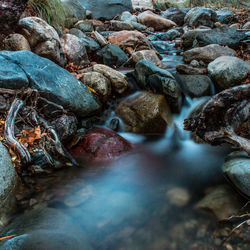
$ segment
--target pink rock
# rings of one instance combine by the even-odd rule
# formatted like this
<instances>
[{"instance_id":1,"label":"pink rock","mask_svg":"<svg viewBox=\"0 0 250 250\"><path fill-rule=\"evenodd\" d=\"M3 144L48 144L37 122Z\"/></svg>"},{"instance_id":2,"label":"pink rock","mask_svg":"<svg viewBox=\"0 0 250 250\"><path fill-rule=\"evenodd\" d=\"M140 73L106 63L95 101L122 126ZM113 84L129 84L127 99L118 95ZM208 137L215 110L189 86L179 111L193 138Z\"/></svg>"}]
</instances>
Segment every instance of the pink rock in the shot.
<instances>
[{"instance_id":1,"label":"pink rock","mask_svg":"<svg viewBox=\"0 0 250 250\"><path fill-rule=\"evenodd\" d=\"M85 135L83 137L80 143L73 149L71 151L72 156L77 159L86 158L91 161L98 162L113 160L117 157L131 150L132 146L131 143L126 140L115 132L111 130L103 128L97 128L90 131Z\"/></svg>"}]
</instances>

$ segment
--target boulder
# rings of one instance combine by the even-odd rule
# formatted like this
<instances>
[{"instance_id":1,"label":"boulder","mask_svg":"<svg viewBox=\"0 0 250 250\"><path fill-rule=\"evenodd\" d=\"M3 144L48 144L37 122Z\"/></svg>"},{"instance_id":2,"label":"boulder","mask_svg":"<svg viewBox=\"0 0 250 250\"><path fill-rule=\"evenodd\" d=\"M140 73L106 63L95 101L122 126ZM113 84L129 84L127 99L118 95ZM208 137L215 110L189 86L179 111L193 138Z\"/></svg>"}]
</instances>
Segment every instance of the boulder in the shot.
<instances>
[{"instance_id":1,"label":"boulder","mask_svg":"<svg viewBox=\"0 0 250 250\"><path fill-rule=\"evenodd\" d=\"M222 56L220 57L219 57L208 65L208 71L210 75L217 87L221 90L233 87L234 86L241 84L247 77L250 70L250 66L244 61L239 58L235 57L227 56Z\"/></svg>"},{"instance_id":2,"label":"boulder","mask_svg":"<svg viewBox=\"0 0 250 250\"><path fill-rule=\"evenodd\" d=\"M73 219L69 217L66 213L59 211L59 209L47 208L41 208L39 209L35 209L18 216L15 220L6 227L3 232L3 235L11 235L15 234L16 236L6 240L0 243L0 248L5 250L10 249L18 249L22 250L26 249L49 250L62 249L69 250L73 249L75 250L88 249L92 250L93 248L90 243L85 232L75 223Z\"/></svg>"},{"instance_id":3,"label":"boulder","mask_svg":"<svg viewBox=\"0 0 250 250\"><path fill-rule=\"evenodd\" d=\"M184 20L187 25L191 27L198 27L199 25L203 25L209 27L214 27L214 24L217 20L217 16L216 12L209 8L205 8L197 7L192 9L186 14L186 15Z\"/></svg>"},{"instance_id":4,"label":"boulder","mask_svg":"<svg viewBox=\"0 0 250 250\"><path fill-rule=\"evenodd\" d=\"M64 52L69 63L74 63L72 64L80 66L84 65L88 65L90 62L89 63L87 52L85 47L81 39L74 35L70 34L66 34L62 36L61 41L62 46L64 50Z\"/></svg>"},{"instance_id":5,"label":"boulder","mask_svg":"<svg viewBox=\"0 0 250 250\"><path fill-rule=\"evenodd\" d=\"M140 92L135 94L121 102L117 108L116 114L122 119L125 124L125 131L144 134L145 133L164 133L167 127L172 121L172 117L171 112L165 99L163 95L158 95L148 92Z\"/></svg>"},{"instance_id":6,"label":"boulder","mask_svg":"<svg viewBox=\"0 0 250 250\"><path fill-rule=\"evenodd\" d=\"M218 10L220 11L216 11L218 21L222 24L227 24L235 20L235 17L232 11L228 10Z\"/></svg>"},{"instance_id":7,"label":"boulder","mask_svg":"<svg viewBox=\"0 0 250 250\"><path fill-rule=\"evenodd\" d=\"M126 51L128 51L131 55L134 50L140 51L138 50L150 49L152 48L151 44L145 35L138 31L128 31L124 30L124 31L115 32L110 35L109 34L108 40L109 42L118 46L123 50Z\"/></svg>"},{"instance_id":8,"label":"boulder","mask_svg":"<svg viewBox=\"0 0 250 250\"><path fill-rule=\"evenodd\" d=\"M110 80L112 88L113 91L118 94L122 94L123 93L128 89L129 85L127 78L125 75L105 65L101 64L95 64L95 65L89 68L79 71L82 73L93 72L97 72L101 74Z\"/></svg>"},{"instance_id":9,"label":"boulder","mask_svg":"<svg viewBox=\"0 0 250 250\"><path fill-rule=\"evenodd\" d=\"M71 28L73 29L70 29L69 34L71 34L77 36L81 41L85 47L88 53L89 52L95 51L101 48L100 47L100 46L97 41L92 38L93 37L88 36L81 31L81 30L75 28Z\"/></svg>"},{"instance_id":10,"label":"boulder","mask_svg":"<svg viewBox=\"0 0 250 250\"><path fill-rule=\"evenodd\" d=\"M103 61L104 64L110 66L114 66L118 67L127 62L129 58L128 57L122 49L116 45L112 44L109 44L97 52L97 55L101 57L102 57Z\"/></svg>"},{"instance_id":11,"label":"boulder","mask_svg":"<svg viewBox=\"0 0 250 250\"><path fill-rule=\"evenodd\" d=\"M92 13L93 18L100 19L100 18L109 20L120 14L125 11L133 11L132 3L131 0L90 0L92 1L86 0L78 0L80 4L86 8L86 9L91 11Z\"/></svg>"},{"instance_id":12,"label":"boulder","mask_svg":"<svg viewBox=\"0 0 250 250\"><path fill-rule=\"evenodd\" d=\"M28 41L30 45L32 51L36 53L41 53L41 56L49 59L61 65L65 64L64 56L62 48L60 39L55 29L43 20L37 17L26 17L19 20L18 26L22 33Z\"/></svg>"},{"instance_id":13,"label":"boulder","mask_svg":"<svg viewBox=\"0 0 250 250\"><path fill-rule=\"evenodd\" d=\"M41 96L64 107L74 112L79 116L87 116L98 111L101 107L86 86L79 81L71 74L48 59L40 57L33 53L28 51L21 51L15 52L5 51L1 51L0 56L1 66L3 61L8 68L8 72L6 75L6 70L0 70L0 86L3 88L12 88L19 89L23 87L30 87L39 90Z\"/></svg>"},{"instance_id":14,"label":"boulder","mask_svg":"<svg viewBox=\"0 0 250 250\"><path fill-rule=\"evenodd\" d=\"M140 51L134 52L132 55L132 59L134 63L136 63L140 61L141 60L147 60L156 65L157 66L161 66L162 64L162 63L159 57L155 51L156 50L142 50Z\"/></svg>"},{"instance_id":15,"label":"boulder","mask_svg":"<svg viewBox=\"0 0 250 250\"><path fill-rule=\"evenodd\" d=\"M18 183L18 178L15 170L15 166L12 163L12 161L7 149L0 141L0 227L6 223L7 223L7 219L14 211L16 203L15 195L15 191Z\"/></svg>"},{"instance_id":16,"label":"boulder","mask_svg":"<svg viewBox=\"0 0 250 250\"><path fill-rule=\"evenodd\" d=\"M224 47L217 44L213 44L203 47L194 48L190 50L184 52L183 56L184 62L189 63L193 60L197 60L199 61L201 60L206 63L209 63L213 61L217 58L221 56L235 56L236 54L236 52L234 50L227 47Z\"/></svg>"},{"instance_id":17,"label":"boulder","mask_svg":"<svg viewBox=\"0 0 250 250\"><path fill-rule=\"evenodd\" d=\"M167 9L168 10L162 12L161 15L165 18L174 22L179 26L183 26L184 24L184 19L186 15L187 14L183 11L177 8L171 8Z\"/></svg>"},{"instance_id":18,"label":"boulder","mask_svg":"<svg viewBox=\"0 0 250 250\"><path fill-rule=\"evenodd\" d=\"M85 84L94 90L100 98L102 100L106 102L111 93L111 85L110 80L103 75L103 74L96 72L86 72L88 73L84 73L80 80Z\"/></svg>"},{"instance_id":19,"label":"boulder","mask_svg":"<svg viewBox=\"0 0 250 250\"><path fill-rule=\"evenodd\" d=\"M209 77L205 75L177 75L180 77L181 83L184 88L189 96L194 97L199 97L206 96L210 94L210 88L213 83Z\"/></svg>"},{"instance_id":20,"label":"boulder","mask_svg":"<svg viewBox=\"0 0 250 250\"><path fill-rule=\"evenodd\" d=\"M26 38L22 35L17 33L14 33L4 39L3 44L3 46L5 50L16 51L23 50L27 50L31 51L31 49L29 43Z\"/></svg>"},{"instance_id":21,"label":"boulder","mask_svg":"<svg viewBox=\"0 0 250 250\"><path fill-rule=\"evenodd\" d=\"M117 157L132 150L132 145L126 140L115 132L111 130L103 128L95 128L97 129L90 130L87 134L83 136L79 144L73 149L70 152L76 159L81 158L85 158L92 161L96 162L100 162L113 160Z\"/></svg>"},{"instance_id":22,"label":"boulder","mask_svg":"<svg viewBox=\"0 0 250 250\"><path fill-rule=\"evenodd\" d=\"M177 26L177 24L170 20L166 19L161 16L157 15L150 11L146 11L140 14L139 14L137 18L140 23L149 27L151 27L155 29L153 30L160 31L158 30L163 30L171 28L175 26Z\"/></svg>"},{"instance_id":23,"label":"boulder","mask_svg":"<svg viewBox=\"0 0 250 250\"><path fill-rule=\"evenodd\" d=\"M176 67L176 71L180 73L180 74L195 75L200 75L207 74L207 69L205 68L201 68L195 67L191 65L187 64L178 64Z\"/></svg>"},{"instance_id":24,"label":"boulder","mask_svg":"<svg viewBox=\"0 0 250 250\"><path fill-rule=\"evenodd\" d=\"M224 173L237 189L250 198L250 157L244 152L234 152L230 154L229 154L227 158L226 158L222 168Z\"/></svg>"},{"instance_id":25,"label":"boulder","mask_svg":"<svg viewBox=\"0 0 250 250\"><path fill-rule=\"evenodd\" d=\"M218 44L223 46L227 46L231 48L236 49L239 47L241 41L245 39L246 39L247 35L243 32L237 31L237 29L228 27L229 26L224 25L211 30L207 30L203 32L199 32L196 36L195 38L198 46L205 46L211 44Z\"/></svg>"},{"instance_id":26,"label":"boulder","mask_svg":"<svg viewBox=\"0 0 250 250\"><path fill-rule=\"evenodd\" d=\"M141 88L144 89L150 88L156 92L157 93L164 94L166 97L167 101L171 108L174 112L179 112L180 110L181 98L181 91L179 86L177 82L172 74L166 70L158 67L149 61L145 60L140 60L136 65L134 74L137 81Z\"/></svg>"}]
</instances>

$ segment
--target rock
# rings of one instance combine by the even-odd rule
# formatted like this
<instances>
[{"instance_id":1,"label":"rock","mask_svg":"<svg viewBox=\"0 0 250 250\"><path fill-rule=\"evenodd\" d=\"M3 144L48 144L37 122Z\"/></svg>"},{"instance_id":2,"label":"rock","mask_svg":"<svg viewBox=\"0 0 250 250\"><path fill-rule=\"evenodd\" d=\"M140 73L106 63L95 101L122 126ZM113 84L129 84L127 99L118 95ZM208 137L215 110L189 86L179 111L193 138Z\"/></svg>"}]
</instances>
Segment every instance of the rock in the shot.
<instances>
[{"instance_id":1,"label":"rock","mask_svg":"<svg viewBox=\"0 0 250 250\"><path fill-rule=\"evenodd\" d=\"M92 71L100 73L104 76L110 80L112 86L112 90L116 93L121 94L125 92L128 88L129 84L128 83L127 77L123 74L105 65L99 64L97 64L92 67L82 70L81 73L92 72Z\"/></svg>"},{"instance_id":2,"label":"rock","mask_svg":"<svg viewBox=\"0 0 250 250\"><path fill-rule=\"evenodd\" d=\"M73 29L70 29L69 34L71 34L77 36L81 41L85 47L87 51L88 52L92 52L97 50L100 49L100 46L97 41L96 41L91 37L90 37L85 34L80 30L75 28L71 28Z\"/></svg>"},{"instance_id":3,"label":"rock","mask_svg":"<svg viewBox=\"0 0 250 250\"><path fill-rule=\"evenodd\" d=\"M93 18L98 19L111 19L125 11L133 11L132 3L131 0L90 0L92 1L86 0L78 0L86 9L91 11L92 13Z\"/></svg>"},{"instance_id":4,"label":"rock","mask_svg":"<svg viewBox=\"0 0 250 250\"><path fill-rule=\"evenodd\" d=\"M140 50L142 51L138 51L134 53L133 52L132 59L134 63L136 63L140 61L141 60L147 60L156 65L157 66L161 66L162 64L162 63L159 57L156 53L155 50Z\"/></svg>"},{"instance_id":5,"label":"rock","mask_svg":"<svg viewBox=\"0 0 250 250\"><path fill-rule=\"evenodd\" d=\"M3 88L12 88L19 89L23 87L30 87L36 89L38 89L42 97L46 98L50 101L54 102L75 113L79 116L87 116L99 110L100 109L100 105L94 98L92 94L84 84L79 81L71 74L51 61L47 59L40 57L33 53L28 51L8 52L10 51L0 51L0 60L4 63L8 62L8 71L11 70L6 76L6 69L0 76L0 86ZM6 78L10 84L7 85Z\"/></svg>"},{"instance_id":6,"label":"rock","mask_svg":"<svg viewBox=\"0 0 250 250\"><path fill-rule=\"evenodd\" d=\"M236 23L229 26L231 27L229 28L240 29L241 27L240 23Z\"/></svg>"},{"instance_id":7,"label":"rock","mask_svg":"<svg viewBox=\"0 0 250 250\"><path fill-rule=\"evenodd\" d=\"M186 13L181 10L177 8L178 9L174 8L170 8L160 14L165 18L170 20L174 22L179 26L183 26L184 24L184 20Z\"/></svg>"},{"instance_id":8,"label":"rock","mask_svg":"<svg viewBox=\"0 0 250 250\"><path fill-rule=\"evenodd\" d=\"M72 150L70 152L76 159L81 157L85 157L90 160L97 162L108 161L113 160L117 157L132 150L132 145L126 140L115 132L111 130L103 128L98 128L96 129L90 130L87 134L83 136L79 144Z\"/></svg>"},{"instance_id":9,"label":"rock","mask_svg":"<svg viewBox=\"0 0 250 250\"><path fill-rule=\"evenodd\" d=\"M250 29L250 21L246 22L243 26L242 29L246 29L246 30Z\"/></svg>"},{"instance_id":10,"label":"rock","mask_svg":"<svg viewBox=\"0 0 250 250\"><path fill-rule=\"evenodd\" d=\"M113 30L117 31L128 30L137 30L142 31L147 29L147 27L139 23L132 21L119 21L113 20L111 21L111 25L113 29Z\"/></svg>"},{"instance_id":11,"label":"rock","mask_svg":"<svg viewBox=\"0 0 250 250\"><path fill-rule=\"evenodd\" d=\"M165 99L163 95L158 95L148 92L140 92L135 94L121 102L117 108L117 115L124 121L125 125L125 131L136 133L164 133L166 129L167 125L171 124L172 120L171 112Z\"/></svg>"},{"instance_id":12,"label":"rock","mask_svg":"<svg viewBox=\"0 0 250 250\"><path fill-rule=\"evenodd\" d=\"M209 29L193 29L195 30L190 30L185 33L184 34L182 38L183 42L183 47L187 49L187 48L191 48L194 47L195 44L194 44L196 37L199 33L205 32L211 30Z\"/></svg>"},{"instance_id":13,"label":"rock","mask_svg":"<svg viewBox=\"0 0 250 250\"><path fill-rule=\"evenodd\" d=\"M185 64L178 64L176 67L176 71L180 73L180 74L195 75L200 75L207 74L207 69L205 68L198 68L191 65Z\"/></svg>"},{"instance_id":14,"label":"rock","mask_svg":"<svg viewBox=\"0 0 250 250\"><path fill-rule=\"evenodd\" d=\"M17 186L18 182L18 178L16 174L15 168L13 164L10 156L6 147L0 142L0 196L0 226L6 225L8 216L10 216L14 211L16 203L15 196L15 190Z\"/></svg>"},{"instance_id":15,"label":"rock","mask_svg":"<svg viewBox=\"0 0 250 250\"><path fill-rule=\"evenodd\" d=\"M130 55L136 49L137 51L141 50L150 49L152 48L151 44L144 34L138 31L128 31L124 30L124 31L115 32L110 35L109 34L108 40L109 42L118 46L123 50L126 51L130 52Z\"/></svg>"},{"instance_id":16,"label":"rock","mask_svg":"<svg viewBox=\"0 0 250 250\"><path fill-rule=\"evenodd\" d=\"M226 185L222 185L215 187L208 190L206 196L200 201L196 204L195 208L202 211L206 212L210 212L216 216L218 220L221 220L226 219L231 216L237 214L238 210L242 207L241 203L237 200L237 196L231 189L231 188Z\"/></svg>"},{"instance_id":17,"label":"rock","mask_svg":"<svg viewBox=\"0 0 250 250\"><path fill-rule=\"evenodd\" d=\"M15 31L18 22L28 3L28 0L14 1L6 0L2 0L0 3L0 34L8 35Z\"/></svg>"},{"instance_id":18,"label":"rock","mask_svg":"<svg viewBox=\"0 0 250 250\"><path fill-rule=\"evenodd\" d=\"M68 141L72 136L76 134L77 130L78 121L77 121L76 117L72 115L67 115L65 114L56 119L51 122L51 126L55 129L60 140L64 142Z\"/></svg>"},{"instance_id":19,"label":"rock","mask_svg":"<svg viewBox=\"0 0 250 250\"><path fill-rule=\"evenodd\" d=\"M76 17L79 21L79 19L86 18L86 9L78 2L80 1L74 0L61 0L65 8L67 15L65 16L70 17Z\"/></svg>"},{"instance_id":20,"label":"rock","mask_svg":"<svg viewBox=\"0 0 250 250\"><path fill-rule=\"evenodd\" d=\"M199 67L200 65L200 63L196 60L192 60L190 63L191 66L194 67Z\"/></svg>"},{"instance_id":21,"label":"rock","mask_svg":"<svg viewBox=\"0 0 250 250\"><path fill-rule=\"evenodd\" d=\"M29 43L26 38L22 35L17 33L13 33L15 34L12 34L6 38L4 39L3 44L5 50L16 51L22 50L26 50L31 51L31 49Z\"/></svg>"},{"instance_id":22,"label":"rock","mask_svg":"<svg viewBox=\"0 0 250 250\"><path fill-rule=\"evenodd\" d=\"M192 97L199 97L206 96L210 94L210 88L212 85L213 84L211 80L208 76L204 75L179 75L182 84L188 95Z\"/></svg>"},{"instance_id":23,"label":"rock","mask_svg":"<svg viewBox=\"0 0 250 250\"><path fill-rule=\"evenodd\" d=\"M77 22L74 26L74 28L81 30L83 32L91 32L95 29L94 28L93 24L91 20L81 20Z\"/></svg>"},{"instance_id":24,"label":"rock","mask_svg":"<svg viewBox=\"0 0 250 250\"><path fill-rule=\"evenodd\" d=\"M135 77L138 83L141 87L142 89L146 89L149 87L155 91L157 93L164 94L166 97L167 101L171 108L174 112L179 112L180 108L181 96L181 91L178 84L175 79L173 75L171 73L164 69L159 68L155 65L149 61L145 60L141 60L136 64L135 71Z\"/></svg>"},{"instance_id":25,"label":"rock","mask_svg":"<svg viewBox=\"0 0 250 250\"><path fill-rule=\"evenodd\" d=\"M79 66L84 65L88 65L89 63L87 52L85 47L82 41L77 36L69 34L65 34L61 39L61 43L63 47L64 51L68 61L69 62Z\"/></svg>"},{"instance_id":26,"label":"rock","mask_svg":"<svg viewBox=\"0 0 250 250\"><path fill-rule=\"evenodd\" d=\"M121 14L120 21L130 21L137 22L137 18L134 14L133 16L129 11L125 11Z\"/></svg>"},{"instance_id":27,"label":"rock","mask_svg":"<svg viewBox=\"0 0 250 250\"><path fill-rule=\"evenodd\" d=\"M235 17L232 11L228 10L224 10L226 9L222 10L216 11L218 21L222 24L227 24L233 21L234 21Z\"/></svg>"},{"instance_id":28,"label":"rock","mask_svg":"<svg viewBox=\"0 0 250 250\"><path fill-rule=\"evenodd\" d=\"M245 39L247 37L245 33L237 31L236 29L227 27L229 26L223 26L210 30L205 30L204 32L200 32L196 35L195 39L197 40L197 44L200 46L205 46L211 44L218 44L223 46L227 46L234 49L234 48L237 49L241 41Z\"/></svg>"},{"instance_id":29,"label":"rock","mask_svg":"<svg viewBox=\"0 0 250 250\"><path fill-rule=\"evenodd\" d=\"M200 61L201 60L207 64L213 61L217 58L221 56L235 56L236 54L236 52L234 50L227 47L224 47L217 44L213 44L203 47L194 48L190 50L184 52L183 56L184 62L188 63L192 61L192 60L196 60Z\"/></svg>"},{"instance_id":30,"label":"rock","mask_svg":"<svg viewBox=\"0 0 250 250\"><path fill-rule=\"evenodd\" d=\"M99 33L96 31L95 30L94 35L95 37L98 42L101 46L106 46L108 43L106 39Z\"/></svg>"},{"instance_id":31,"label":"rock","mask_svg":"<svg viewBox=\"0 0 250 250\"><path fill-rule=\"evenodd\" d=\"M32 50L33 51L38 53L41 52L43 57L45 57L63 66L65 62L63 57L64 57L60 39L55 29L43 20L37 17L27 17L19 20L18 26L20 30L21 28L21 33L25 36L29 43Z\"/></svg>"},{"instance_id":32,"label":"rock","mask_svg":"<svg viewBox=\"0 0 250 250\"><path fill-rule=\"evenodd\" d=\"M175 29L172 29L170 30L164 34L165 39L163 40L170 40L170 41L174 40L179 37L181 36L180 32Z\"/></svg>"},{"instance_id":33,"label":"rock","mask_svg":"<svg viewBox=\"0 0 250 250\"><path fill-rule=\"evenodd\" d=\"M107 45L99 51L97 53L98 56L102 57L103 61L104 64L110 66L114 66L118 67L127 62L129 58L128 57L123 50L121 50L117 45L111 44L109 44Z\"/></svg>"},{"instance_id":34,"label":"rock","mask_svg":"<svg viewBox=\"0 0 250 250\"><path fill-rule=\"evenodd\" d=\"M210 27L214 27L214 24L217 20L217 16L216 12L211 9L207 8L196 7L196 8L191 9L186 15L184 20L186 24L187 24L191 27L196 27L200 25L202 25Z\"/></svg>"},{"instance_id":35,"label":"rock","mask_svg":"<svg viewBox=\"0 0 250 250\"><path fill-rule=\"evenodd\" d=\"M93 249L88 240L85 232L68 216L62 212L57 209L49 208L42 209L36 209L23 214L19 216L9 225L4 229L4 235L16 234L16 236L10 239L0 243L0 249L18 249L23 250L27 249L48 250L63 249L67 250L74 249L78 250L83 249Z\"/></svg>"},{"instance_id":36,"label":"rock","mask_svg":"<svg viewBox=\"0 0 250 250\"><path fill-rule=\"evenodd\" d=\"M224 173L229 179L237 188L239 190L244 194L250 197L250 159L246 152L234 152L230 154L229 154L227 158L226 158L222 168Z\"/></svg>"},{"instance_id":37,"label":"rock","mask_svg":"<svg viewBox=\"0 0 250 250\"><path fill-rule=\"evenodd\" d=\"M96 72L87 72L89 73L84 73L80 80L85 84L96 91L99 97L100 96L102 100L107 101L107 100L111 93L111 85L110 80L103 75L103 74Z\"/></svg>"},{"instance_id":38,"label":"rock","mask_svg":"<svg viewBox=\"0 0 250 250\"><path fill-rule=\"evenodd\" d=\"M177 9L185 8L189 8L190 6L190 0L164 0L164 1L168 7L169 8L179 8Z\"/></svg>"},{"instance_id":39,"label":"rock","mask_svg":"<svg viewBox=\"0 0 250 250\"><path fill-rule=\"evenodd\" d=\"M247 63L240 59L236 57L226 56L222 56L220 57L219 57L208 65L208 71L215 84L222 90L228 88L241 84L247 77L247 71L249 72L250 71L250 67Z\"/></svg>"},{"instance_id":40,"label":"rock","mask_svg":"<svg viewBox=\"0 0 250 250\"><path fill-rule=\"evenodd\" d=\"M139 14L137 18L140 23L149 27L155 28L153 29L157 31L171 28L178 25L172 21L167 19L166 19L158 15L157 15L150 11L146 11L140 14Z\"/></svg>"},{"instance_id":41,"label":"rock","mask_svg":"<svg viewBox=\"0 0 250 250\"><path fill-rule=\"evenodd\" d=\"M186 206L189 202L191 198L191 197L190 193L186 189L179 187L174 187L176 188L171 188L168 192L167 190L166 196L171 205L178 206L176 207L181 207Z\"/></svg>"}]
</instances>

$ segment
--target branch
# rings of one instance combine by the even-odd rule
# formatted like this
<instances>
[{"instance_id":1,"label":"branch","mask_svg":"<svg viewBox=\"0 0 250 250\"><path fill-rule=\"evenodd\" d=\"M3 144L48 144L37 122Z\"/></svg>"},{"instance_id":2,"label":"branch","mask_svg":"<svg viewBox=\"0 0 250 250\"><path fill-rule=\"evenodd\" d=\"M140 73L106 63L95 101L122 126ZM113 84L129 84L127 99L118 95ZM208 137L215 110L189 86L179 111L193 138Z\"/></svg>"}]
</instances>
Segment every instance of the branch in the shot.
<instances>
[{"instance_id":1,"label":"branch","mask_svg":"<svg viewBox=\"0 0 250 250\"><path fill-rule=\"evenodd\" d=\"M7 145L11 146L9 147L14 147L14 149L19 155L21 159L21 162L25 165L31 162L31 158L30 154L25 146L16 139L14 133L15 120L18 112L23 105L24 104L23 101L17 98L13 101L13 102L9 111L8 114L5 124L5 128L4 135Z\"/></svg>"}]
</instances>

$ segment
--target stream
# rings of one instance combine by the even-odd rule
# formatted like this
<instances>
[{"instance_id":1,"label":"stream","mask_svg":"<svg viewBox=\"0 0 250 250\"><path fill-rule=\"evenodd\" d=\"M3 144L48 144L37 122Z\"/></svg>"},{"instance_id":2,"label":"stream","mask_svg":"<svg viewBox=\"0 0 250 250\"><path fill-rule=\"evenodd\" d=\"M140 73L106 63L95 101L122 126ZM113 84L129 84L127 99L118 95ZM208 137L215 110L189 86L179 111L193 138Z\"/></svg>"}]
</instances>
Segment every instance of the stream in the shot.
<instances>
[{"instance_id":1,"label":"stream","mask_svg":"<svg viewBox=\"0 0 250 250\"><path fill-rule=\"evenodd\" d=\"M210 249L219 248L222 240L213 233L220 228L216 219L205 214L195 208L197 203L203 198L208 188L227 183L222 173L221 167L225 157L231 150L226 147L214 147L196 143L190 139L190 133L183 130L183 121L198 104L203 101L203 97L195 100L185 96L181 113L174 116L174 124L169 127L164 135L136 135L120 131L119 134L136 145L134 151L123 156L112 163L94 165L79 162L82 168L68 168L58 171L49 177L39 179L38 186L43 191L30 196L34 203L33 208L49 207L51 209L59 211L63 216L53 216L48 220L47 216L37 215L40 219L30 224L22 219L24 226L18 219L5 228L6 234L19 234L19 241L29 237L29 232L21 236L23 226L29 228L31 236L38 229L42 228L54 231L59 223L62 227L66 228L66 235L75 237L74 232L82 233L90 245L83 247L81 242L79 247L64 247L60 249L108 249L112 250L119 249L143 250L150 249ZM183 61L179 51L170 42L156 41L153 44L167 52L161 54L163 63L168 66L170 72L175 73L175 65ZM4 247L0 249L11 249L12 241L17 241L17 237L6 242ZM58 238L63 247L63 236ZM45 249L54 249L45 243ZM70 224L65 220L64 216L70 218ZM49 236L44 242L50 242ZM31 242L35 241L36 237L32 237ZM244 205L244 199L239 203ZM243 250L245 244L242 239ZM30 212L26 209L26 215Z\"/></svg>"}]
</instances>

